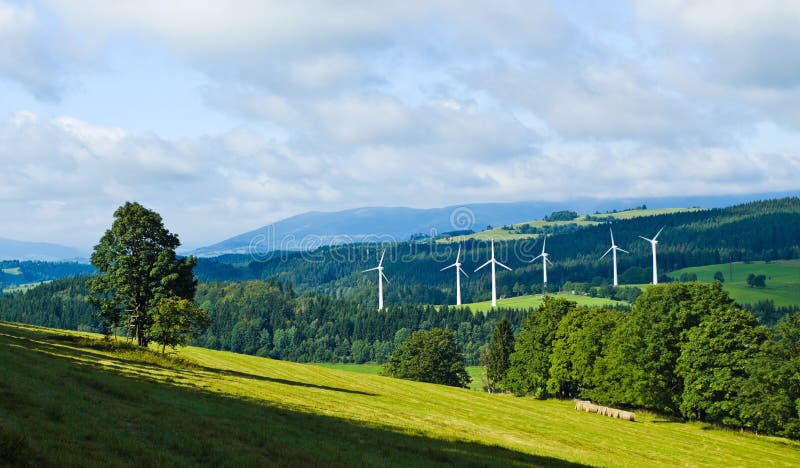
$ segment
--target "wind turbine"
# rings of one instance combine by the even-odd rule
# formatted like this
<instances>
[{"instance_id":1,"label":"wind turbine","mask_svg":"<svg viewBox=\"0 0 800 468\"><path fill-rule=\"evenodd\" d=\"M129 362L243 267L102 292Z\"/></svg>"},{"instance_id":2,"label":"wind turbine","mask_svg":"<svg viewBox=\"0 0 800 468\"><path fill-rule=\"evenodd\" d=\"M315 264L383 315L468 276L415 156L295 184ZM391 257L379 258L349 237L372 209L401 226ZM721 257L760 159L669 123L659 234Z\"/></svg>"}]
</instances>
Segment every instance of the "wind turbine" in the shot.
<instances>
[{"instance_id":1,"label":"wind turbine","mask_svg":"<svg viewBox=\"0 0 800 468\"><path fill-rule=\"evenodd\" d=\"M383 268L382 264L385 254L385 249L382 254L377 267L362 271L364 273L378 270L378 284L379 288L378 291L379 295L378 300L378 310L383 310L383 279L385 279L388 284L389 280L383 272L384 266Z\"/></svg>"},{"instance_id":2,"label":"wind turbine","mask_svg":"<svg viewBox=\"0 0 800 468\"><path fill-rule=\"evenodd\" d=\"M657 239L661 232L663 231L664 227L662 227L655 236L651 239L642 236L638 236L647 241L651 244L652 248L653 270L653 279L652 284L658 284L657 265L656 251L656 247L658 243Z\"/></svg>"},{"instance_id":3,"label":"wind turbine","mask_svg":"<svg viewBox=\"0 0 800 468\"><path fill-rule=\"evenodd\" d=\"M617 251L621 251L627 253L629 253L615 244L613 234L613 230L610 229L611 237L611 241L612 245L603 255L600 259L604 258L609 252L612 252L613 262L613 286L618 286L617 263Z\"/></svg>"},{"instance_id":4,"label":"wind turbine","mask_svg":"<svg viewBox=\"0 0 800 468\"><path fill-rule=\"evenodd\" d=\"M510 271L512 269L508 267L495 259L494 242L492 238L491 245L491 259L479 267L475 270L476 272L486 266L491 264L492 279L492 307L496 307L497 303L496 292L496 264Z\"/></svg>"},{"instance_id":5,"label":"wind turbine","mask_svg":"<svg viewBox=\"0 0 800 468\"><path fill-rule=\"evenodd\" d=\"M546 234L545 234L542 251L540 255L529 261L531 263L542 257L543 269L543 283L546 287L547 281L547 265L549 262L552 266L552 262L548 259L549 255L545 250L546 244Z\"/></svg>"},{"instance_id":6,"label":"wind turbine","mask_svg":"<svg viewBox=\"0 0 800 468\"><path fill-rule=\"evenodd\" d=\"M441 269L440 271L444 271L450 268L455 267L456 275L456 287L457 301L457 305L461 305L461 291L460 274L462 273L468 277L466 273L461 267L460 258L461 246L459 246L457 257L455 263Z\"/></svg>"}]
</instances>

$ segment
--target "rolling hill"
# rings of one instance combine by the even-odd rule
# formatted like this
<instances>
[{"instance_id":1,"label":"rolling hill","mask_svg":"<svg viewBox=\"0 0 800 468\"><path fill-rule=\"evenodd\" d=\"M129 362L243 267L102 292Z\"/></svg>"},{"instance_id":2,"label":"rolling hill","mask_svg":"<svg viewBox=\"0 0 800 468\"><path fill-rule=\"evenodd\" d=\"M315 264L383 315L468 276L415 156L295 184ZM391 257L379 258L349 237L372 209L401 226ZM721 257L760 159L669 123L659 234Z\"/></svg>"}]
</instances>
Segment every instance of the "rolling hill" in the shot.
<instances>
[{"instance_id":1,"label":"rolling hill","mask_svg":"<svg viewBox=\"0 0 800 468\"><path fill-rule=\"evenodd\" d=\"M800 443L718 429L706 424L677 422L639 411L634 423L576 411L572 401L547 401L492 394L195 348L182 349L176 358L163 358L154 353L110 345L87 335L0 322L0 460L0 464L63 465L309 465L344 466L361 465L406 466L414 465L563 466L599 465L610 466L659 465L728 466L795 466L800 456Z\"/></svg>"},{"instance_id":2,"label":"rolling hill","mask_svg":"<svg viewBox=\"0 0 800 468\"><path fill-rule=\"evenodd\" d=\"M87 253L74 248L56 244L49 243L21 241L0 237L0 260L21 260L52 261L75 260L84 259L88 257Z\"/></svg>"},{"instance_id":3,"label":"rolling hill","mask_svg":"<svg viewBox=\"0 0 800 468\"><path fill-rule=\"evenodd\" d=\"M575 199L556 202L532 201L501 203L471 203L440 208L424 209L401 207L368 207L332 212L309 212L278 221L238 235L214 244L185 253L203 257L210 257L228 254L262 254L278 250L312 250L318 247L358 242L402 242L417 234L428 235L463 230L482 231L487 227L529 222L559 210L572 210L582 213L604 212L624 209L645 204L651 208L689 207L716 208L754 200L798 195L797 192L786 193L721 196L694 196L644 199Z\"/></svg>"},{"instance_id":4,"label":"rolling hill","mask_svg":"<svg viewBox=\"0 0 800 468\"><path fill-rule=\"evenodd\" d=\"M719 209L663 212L635 217L626 212L600 224L592 224L575 231L555 233L548 237L547 246L554 264L549 270L551 287L556 289L567 282L610 283L611 267L610 258L600 259L609 244L609 228L613 227L617 244L631 253L619 255L620 284L637 284L649 282L651 278L651 248L639 235L653 235L666 226L661 236L658 253L660 274L684 268L733 261L759 261L797 258L800 253L800 198L786 198L751 203ZM380 251L386 248L385 273L392 282L385 291L387 303L454 304L454 283L452 275L438 271L455 260L456 245L448 240L433 242L414 242L355 244L320 248L310 252L285 253L255 257L248 256L226 257L225 261L202 259L195 270L198 277L205 281L265 280L269 278L292 282L297 291L327 294L336 297L355 297L367 304L375 302L374 277L361 272L375 266ZM542 248L538 239L512 239L496 243L498 259L514 270L498 272L498 295L511 296L517 283L524 288L523 294L538 293L542 278L541 263L528 263ZM472 274L489 256L489 244L485 241L470 238L461 241L463 267L471 276L461 285L464 302L480 302L489 299L490 274L485 270Z\"/></svg>"},{"instance_id":5,"label":"rolling hill","mask_svg":"<svg viewBox=\"0 0 800 468\"><path fill-rule=\"evenodd\" d=\"M678 278L685 273L695 273L699 282L713 282L715 272L721 272L725 280L723 287L736 302L744 304L751 304L761 301L772 300L777 307L800 306L800 260L783 260L771 262L739 262L701 266L682 269L671 273L672 278ZM766 275L766 288L755 288L747 285L746 279L749 274Z\"/></svg>"}]
</instances>

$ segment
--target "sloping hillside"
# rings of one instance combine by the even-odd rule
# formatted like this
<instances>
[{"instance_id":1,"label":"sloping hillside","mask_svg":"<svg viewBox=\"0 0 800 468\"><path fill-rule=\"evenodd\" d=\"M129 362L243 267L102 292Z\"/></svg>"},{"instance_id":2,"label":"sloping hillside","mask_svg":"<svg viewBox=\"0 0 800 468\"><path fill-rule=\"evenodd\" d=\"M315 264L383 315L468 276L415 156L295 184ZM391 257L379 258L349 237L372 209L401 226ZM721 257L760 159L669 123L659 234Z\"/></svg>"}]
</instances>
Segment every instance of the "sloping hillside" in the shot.
<instances>
[{"instance_id":1,"label":"sloping hillside","mask_svg":"<svg viewBox=\"0 0 800 468\"><path fill-rule=\"evenodd\" d=\"M677 423L639 412L635 423L574 411L572 402L543 401L444 387L194 348L180 351L181 361L125 348L120 351L77 334L0 322L0 464L43 465L267 465L468 465L675 465L762 466L767 461L774 465L792 466L800 459L800 445L784 440L713 429L706 425Z\"/></svg>"}]
</instances>

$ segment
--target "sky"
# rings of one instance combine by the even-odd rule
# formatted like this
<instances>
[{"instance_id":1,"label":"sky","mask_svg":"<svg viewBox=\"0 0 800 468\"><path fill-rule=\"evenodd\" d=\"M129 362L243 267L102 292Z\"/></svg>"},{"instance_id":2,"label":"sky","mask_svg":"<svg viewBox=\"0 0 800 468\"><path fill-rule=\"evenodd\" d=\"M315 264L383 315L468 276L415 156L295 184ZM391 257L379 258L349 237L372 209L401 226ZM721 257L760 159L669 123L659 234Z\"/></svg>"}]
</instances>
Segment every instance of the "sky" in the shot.
<instances>
[{"instance_id":1,"label":"sky","mask_svg":"<svg viewBox=\"0 0 800 468\"><path fill-rule=\"evenodd\" d=\"M401 2L348 1L186 0L161 1L47 0L31 2L0 1L0 237L57 243L89 249L111 224L114 209L130 199L158 211L187 247L201 247L295 214L370 206L434 207L474 202L757 193L800 190L800 1L532 1L408 0Z\"/></svg>"}]
</instances>

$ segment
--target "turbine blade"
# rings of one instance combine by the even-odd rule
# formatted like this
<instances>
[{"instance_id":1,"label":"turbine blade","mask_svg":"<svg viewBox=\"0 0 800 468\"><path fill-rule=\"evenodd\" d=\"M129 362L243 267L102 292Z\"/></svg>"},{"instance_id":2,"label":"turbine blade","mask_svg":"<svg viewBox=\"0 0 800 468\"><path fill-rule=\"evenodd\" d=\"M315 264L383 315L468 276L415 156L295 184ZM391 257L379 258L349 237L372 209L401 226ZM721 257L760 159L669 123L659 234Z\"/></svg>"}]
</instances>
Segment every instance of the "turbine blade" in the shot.
<instances>
[{"instance_id":1,"label":"turbine blade","mask_svg":"<svg viewBox=\"0 0 800 468\"><path fill-rule=\"evenodd\" d=\"M507 266L496 260L495 259L495 263L500 266L507 269L507 270L512 271L512 269Z\"/></svg>"},{"instance_id":2,"label":"turbine blade","mask_svg":"<svg viewBox=\"0 0 800 468\"><path fill-rule=\"evenodd\" d=\"M384 249L381 256L379 263L379 266L381 266L384 259L385 254L386 250Z\"/></svg>"},{"instance_id":3,"label":"turbine blade","mask_svg":"<svg viewBox=\"0 0 800 468\"><path fill-rule=\"evenodd\" d=\"M469 276L463 269L459 267L459 269L461 272L462 273L467 277L469 277Z\"/></svg>"},{"instance_id":4,"label":"turbine blade","mask_svg":"<svg viewBox=\"0 0 800 468\"><path fill-rule=\"evenodd\" d=\"M531 263L535 261L544 256L544 254L540 254L540 255L536 257L529 261L529 263Z\"/></svg>"},{"instance_id":5,"label":"turbine blade","mask_svg":"<svg viewBox=\"0 0 800 468\"><path fill-rule=\"evenodd\" d=\"M651 243L655 240L654 239L650 239L642 236L637 236Z\"/></svg>"},{"instance_id":6,"label":"turbine blade","mask_svg":"<svg viewBox=\"0 0 800 468\"><path fill-rule=\"evenodd\" d=\"M601 259L603 258L615 248L613 247L609 248L600 258Z\"/></svg>"},{"instance_id":7,"label":"turbine blade","mask_svg":"<svg viewBox=\"0 0 800 468\"><path fill-rule=\"evenodd\" d=\"M610 229L612 244L613 246L615 243L613 233L613 229L610 228Z\"/></svg>"},{"instance_id":8,"label":"turbine blade","mask_svg":"<svg viewBox=\"0 0 800 468\"><path fill-rule=\"evenodd\" d=\"M547 258L546 257L546 262L550 264L551 265L553 265L553 262L551 261Z\"/></svg>"},{"instance_id":9,"label":"turbine blade","mask_svg":"<svg viewBox=\"0 0 800 468\"><path fill-rule=\"evenodd\" d=\"M376 268L372 268L367 270L363 270L362 273L373 271L377 270L380 267L374 267Z\"/></svg>"},{"instance_id":10,"label":"turbine blade","mask_svg":"<svg viewBox=\"0 0 800 468\"><path fill-rule=\"evenodd\" d=\"M491 259L476 269L475 272L476 272L481 269L488 265L493 261Z\"/></svg>"},{"instance_id":11,"label":"turbine blade","mask_svg":"<svg viewBox=\"0 0 800 468\"><path fill-rule=\"evenodd\" d=\"M547 236L546 233L545 233L543 241L542 254L544 254L545 253L546 241Z\"/></svg>"},{"instance_id":12,"label":"turbine blade","mask_svg":"<svg viewBox=\"0 0 800 468\"><path fill-rule=\"evenodd\" d=\"M460 244L458 250L457 254L456 263L458 263L460 259L461 246Z\"/></svg>"},{"instance_id":13,"label":"turbine blade","mask_svg":"<svg viewBox=\"0 0 800 468\"><path fill-rule=\"evenodd\" d=\"M662 227L655 236L654 235L653 241L657 240L657 239L660 234L664 229L666 227Z\"/></svg>"},{"instance_id":14,"label":"turbine blade","mask_svg":"<svg viewBox=\"0 0 800 468\"><path fill-rule=\"evenodd\" d=\"M445 267L440 270L440 271L444 271L450 268L452 268L456 266L456 264L452 264L450 265Z\"/></svg>"},{"instance_id":15,"label":"turbine blade","mask_svg":"<svg viewBox=\"0 0 800 468\"><path fill-rule=\"evenodd\" d=\"M621 248L617 247L616 250L621 251L625 253L631 253Z\"/></svg>"},{"instance_id":16,"label":"turbine blade","mask_svg":"<svg viewBox=\"0 0 800 468\"><path fill-rule=\"evenodd\" d=\"M382 272L381 271L381 275L383 278L387 283L387 284L390 283L390 282L387 276Z\"/></svg>"}]
</instances>

